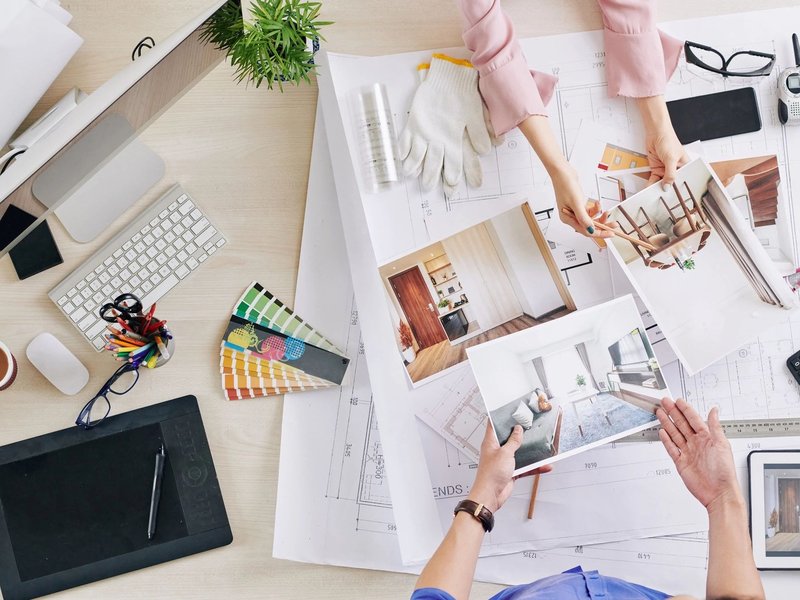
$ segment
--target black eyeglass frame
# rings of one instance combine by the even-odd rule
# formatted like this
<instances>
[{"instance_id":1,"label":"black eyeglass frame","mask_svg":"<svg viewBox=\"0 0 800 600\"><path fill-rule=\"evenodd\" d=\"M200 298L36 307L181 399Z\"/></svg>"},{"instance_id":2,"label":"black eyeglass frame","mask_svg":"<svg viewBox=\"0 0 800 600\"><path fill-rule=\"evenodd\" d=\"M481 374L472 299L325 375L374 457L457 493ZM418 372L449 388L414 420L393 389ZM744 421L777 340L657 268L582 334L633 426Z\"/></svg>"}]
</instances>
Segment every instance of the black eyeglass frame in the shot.
<instances>
[{"instance_id":1,"label":"black eyeglass frame","mask_svg":"<svg viewBox=\"0 0 800 600\"><path fill-rule=\"evenodd\" d=\"M129 392L136 384L139 378L139 373L138 366L131 363L125 363L115 371L115 372L106 382L95 396L84 405L77 418L74 424L87 430L94 428L103 422L109 416L111 409L111 404L108 398L109 393L120 396ZM123 391L116 391L111 388L122 376L130 372L134 372L134 381ZM106 403L106 412L102 417L93 421L89 420L95 403L102 398Z\"/></svg>"},{"instance_id":2,"label":"black eyeglass frame","mask_svg":"<svg viewBox=\"0 0 800 600\"><path fill-rule=\"evenodd\" d=\"M722 53L711 47L687 40L684 44L684 51L687 62L701 68L721 75L724 77L734 76L735 77L756 77L769 75L774 67L776 55L752 50L739 51L734 53L726 59ZM752 71L742 72L734 72L727 69L728 65L732 62L734 58L741 55L747 55L769 59L769 62L763 67ZM719 56L723 65L721 69L711 66L704 62L693 52L693 48L711 52Z\"/></svg>"}]
</instances>

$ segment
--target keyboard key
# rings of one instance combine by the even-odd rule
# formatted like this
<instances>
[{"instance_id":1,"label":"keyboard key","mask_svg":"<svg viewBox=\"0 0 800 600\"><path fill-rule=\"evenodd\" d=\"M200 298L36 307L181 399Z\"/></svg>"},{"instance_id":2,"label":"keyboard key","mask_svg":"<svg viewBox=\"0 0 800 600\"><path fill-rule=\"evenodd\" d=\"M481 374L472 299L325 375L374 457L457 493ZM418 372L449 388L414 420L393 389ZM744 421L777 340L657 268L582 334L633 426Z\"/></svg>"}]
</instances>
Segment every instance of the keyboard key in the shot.
<instances>
[{"instance_id":1,"label":"keyboard key","mask_svg":"<svg viewBox=\"0 0 800 600\"><path fill-rule=\"evenodd\" d=\"M96 324L98 319L95 315L89 314L77 325L82 331L86 331L90 326ZM105 321L100 321L103 322Z\"/></svg>"},{"instance_id":2,"label":"keyboard key","mask_svg":"<svg viewBox=\"0 0 800 600\"><path fill-rule=\"evenodd\" d=\"M168 257L163 254L159 254L156 258L156 263L157 261L158 265L162 265L166 263L168 259L166 258Z\"/></svg>"},{"instance_id":3,"label":"keyboard key","mask_svg":"<svg viewBox=\"0 0 800 600\"><path fill-rule=\"evenodd\" d=\"M189 258L189 259L186 264L189 268L193 270L197 268L199 265L198 261L193 258Z\"/></svg>"},{"instance_id":4,"label":"keyboard key","mask_svg":"<svg viewBox=\"0 0 800 600\"><path fill-rule=\"evenodd\" d=\"M106 284L111 278L111 276L106 272L104 272L100 274L99 278L101 283Z\"/></svg>"},{"instance_id":5,"label":"keyboard key","mask_svg":"<svg viewBox=\"0 0 800 600\"><path fill-rule=\"evenodd\" d=\"M144 266L148 264L151 260L146 256L139 256L136 261L140 266Z\"/></svg>"},{"instance_id":6,"label":"keyboard key","mask_svg":"<svg viewBox=\"0 0 800 600\"><path fill-rule=\"evenodd\" d=\"M186 246L186 242L181 238L177 238L179 239L176 239L173 245L179 250L180 250Z\"/></svg>"},{"instance_id":7,"label":"keyboard key","mask_svg":"<svg viewBox=\"0 0 800 600\"><path fill-rule=\"evenodd\" d=\"M189 243L194 239L194 236L191 231L187 231L181 236L183 240Z\"/></svg>"},{"instance_id":8,"label":"keyboard key","mask_svg":"<svg viewBox=\"0 0 800 600\"><path fill-rule=\"evenodd\" d=\"M158 214L159 219L163 220L169 215L169 211L168 209L164 209Z\"/></svg>"},{"instance_id":9,"label":"keyboard key","mask_svg":"<svg viewBox=\"0 0 800 600\"><path fill-rule=\"evenodd\" d=\"M144 268L140 269L137 275L141 280L145 280L149 277L150 272L147 267L142 267Z\"/></svg>"},{"instance_id":10,"label":"keyboard key","mask_svg":"<svg viewBox=\"0 0 800 600\"><path fill-rule=\"evenodd\" d=\"M223 237L216 242L216 246L219 248L221 248L224 244L225 246L226 241Z\"/></svg>"},{"instance_id":11,"label":"keyboard key","mask_svg":"<svg viewBox=\"0 0 800 600\"><path fill-rule=\"evenodd\" d=\"M133 247L133 243L131 241L127 241L127 242L123 244L122 249L125 251L127 251Z\"/></svg>"},{"instance_id":12,"label":"keyboard key","mask_svg":"<svg viewBox=\"0 0 800 600\"><path fill-rule=\"evenodd\" d=\"M174 213L170 215L170 220L173 224L178 222L181 218L181 215L178 213Z\"/></svg>"},{"instance_id":13,"label":"keyboard key","mask_svg":"<svg viewBox=\"0 0 800 600\"><path fill-rule=\"evenodd\" d=\"M101 350L106 344L106 340L101 336L95 338L92 342L92 343L96 349Z\"/></svg>"},{"instance_id":14,"label":"keyboard key","mask_svg":"<svg viewBox=\"0 0 800 600\"><path fill-rule=\"evenodd\" d=\"M160 221L161 220L157 217L154 217L149 223L150 226L152 227L156 227Z\"/></svg>"},{"instance_id":15,"label":"keyboard key","mask_svg":"<svg viewBox=\"0 0 800 600\"><path fill-rule=\"evenodd\" d=\"M176 275L182 279L186 277L190 272L190 271L185 265L181 265L175 272Z\"/></svg>"},{"instance_id":16,"label":"keyboard key","mask_svg":"<svg viewBox=\"0 0 800 600\"><path fill-rule=\"evenodd\" d=\"M198 260L201 263L205 261L208 257L208 255L207 253L203 253L199 255Z\"/></svg>"},{"instance_id":17,"label":"keyboard key","mask_svg":"<svg viewBox=\"0 0 800 600\"><path fill-rule=\"evenodd\" d=\"M87 315L87 311L82 307L78 307L75 311L70 314L70 318L77 323Z\"/></svg>"},{"instance_id":18,"label":"keyboard key","mask_svg":"<svg viewBox=\"0 0 800 600\"><path fill-rule=\"evenodd\" d=\"M160 239L156 241L155 246L159 251L161 251L167 246L167 242L166 242L162 239Z\"/></svg>"},{"instance_id":19,"label":"keyboard key","mask_svg":"<svg viewBox=\"0 0 800 600\"><path fill-rule=\"evenodd\" d=\"M128 269L123 269L119 274L120 278L124 280L126 280L130 279L131 275L130 271L126 270Z\"/></svg>"},{"instance_id":20,"label":"keyboard key","mask_svg":"<svg viewBox=\"0 0 800 600\"><path fill-rule=\"evenodd\" d=\"M112 255L113 258L118 258L122 255L123 251L121 248L119 249L117 249Z\"/></svg>"},{"instance_id":21,"label":"keyboard key","mask_svg":"<svg viewBox=\"0 0 800 600\"><path fill-rule=\"evenodd\" d=\"M186 230L186 229L183 225L179 224L177 224L172 230L175 235L178 236L182 235Z\"/></svg>"},{"instance_id":22,"label":"keyboard key","mask_svg":"<svg viewBox=\"0 0 800 600\"><path fill-rule=\"evenodd\" d=\"M173 201L168 207L169 212L170 211L174 211L176 210L178 206L178 202L177 201Z\"/></svg>"},{"instance_id":23,"label":"keyboard key","mask_svg":"<svg viewBox=\"0 0 800 600\"><path fill-rule=\"evenodd\" d=\"M86 331L85 334L89 339L94 338L100 334L100 333L106 329L107 323L102 320L98 320L95 324Z\"/></svg>"},{"instance_id":24,"label":"keyboard key","mask_svg":"<svg viewBox=\"0 0 800 600\"><path fill-rule=\"evenodd\" d=\"M203 218L194 225L191 229L193 233L198 234L202 231L209 226L209 222L207 219Z\"/></svg>"},{"instance_id":25,"label":"keyboard key","mask_svg":"<svg viewBox=\"0 0 800 600\"><path fill-rule=\"evenodd\" d=\"M190 201L186 201L181 204L181 205L179 210L180 214L185 216L195 208L195 205Z\"/></svg>"},{"instance_id":26,"label":"keyboard key","mask_svg":"<svg viewBox=\"0 0 800 600\"><path fill-rule=\"evenodd\" d=\"M192 210L191 217L196 220L200 218L202 215L201 211L198 209Z\"/></svg>"},{"instance_id":27,"label":"keyboard key","mask_svg":"<svg viewBox=\"0 0 800 600\"><path fill-rule=\"evenodd\" d=\"M108 257L103 261L103 265L107 267L111 265L114 261L113 257Z\"/></svg>"},{"instance_id":28,"label":"keyboard key","mask_svg":"<svg viewBox=\"0 0 800 600\"><path fill-rule=\"evenodd\" d=\"M150 225L146 225L142 230L142 234L144 235L148 233L152 230L152 226Z\"/></svg>"},{"instance_id":29,"label":"keyboard key","mask_svg":"<svg viewBox=\"0 0 800 600\"><path fill-rule=\"evenodd\" d=\"M134 287L138 287L141 282L141 278L138 276L132 276L130 280L130 284Z\"/></svg>"},{"instance_id":30,"label":"keyboard key","mask_svg":"<svg viewBox=\"0 0 800 600\"><path fill-rule=\"evenodd\" d=\"M141 254L142 253L146 250L146 246L141 242L139 242L135 244L134 249L137 253Z\"/></svg>"},{"instance_id":31,"label":"keyboard key","mask_svg":"<svg viewBox=\"0 0 800 600\"><path fill-rule=\"evenodd\" d=\"M176 256L177 260L181 262L186 262L188 255L184 250L181 250Z\"/></svg>"},{"instance_id":32,"label":"keyboard key","mask_svg":"<svg viewBox=\"0 0 800 600\"><path fill-rule=\"evenodd\" d=\"M108 270L108 274L112 276L116 276L120 271L116 266L117 265L111 265Z\"/></svg>"},{"instance_id":33,"label":"keyboard key","mask_svg":"<svg viewBox=\"0 0 800 600\"><path fill-rule=\"evenodd\" d=\"M168 261L167 265L170 269L175 270L181 263L177 258L173 257Z\"/></svg>"},{"instance_id":34,"label":"keyboard key","mask_svg":"<svg viewBox=\"0 0 800 600\"><path fill-rule=\"evenodd\" d=\"M172 257L177 253L177 251L174 246L169 246L165 251L166 256L171 258Z\"/></svg>"},{"instance_id":35,"label":"keyboard key","mask_svg":"<svg viewBox=\"0 0 800 600\"><path fill-rule=\"evenodd\" d=\"M95 268L93 272L96 274L97 274L101 273L104 269L104 267L103 265L99 265L99 266Z\"/></svg>"},{"instance_id":36,"label":"keyboard key","mask_svg":"<svg viewBox=\"0 0 800 600\"><path fill-rule=\"evenodd\" d=\"M125 257L130 261L132 261L136 259L137 255L137 253L132 249L131 249L126 252Z\"/></svg>"},{"instance_id":37,"label":"keyboard key","mask_svg":"<svg viewBox=\"0 0 800 600\"><path fill-rule=\"evenodd\" d=\"M73 302L67 302L64 306L63 308L66 313L70 314L75 311L76 307L71 303Z\"/></svg>"},{"instance_id":38,"label":"keyboard key","mask_svg":"<svg viewBox=\"0 0 800 600\"><path fill-rule=\"evenodd\" d=\"M153 232L154 237L159 238L160 238L164 235L164 231L160 226L154 228L152 234Z\"/></svg>"},{"instance_id":39,"label":"keyboard key","mask_svg":"<svg viewBox=\"0 0 800 600\"><path fill-rule=\"evenodd\" d=\"M187 194L183 194L176 200L180 203L186 202L189 198Z\"/></svg>"},{"instance_id":40,"label":"keyboard key","mask_svg":"<svg viewBox=\"0 0 800 600\"><path fill-rule=\"evenodd\" d=\"M74 289L70 289L67 293L67 296L70 298L74 297L77 293L77 289L73 288Z\"/></svg>"},{"instance_id":41,"label":"keyboard key","mask_svg":"<svg viewBox=\"0 0 800 600\"><path fill-rule=\"evenodd\" d=\"M97 292L92 298L92 299L95 303L99 304L105 301L106 297L102 292Z\"/></svg>"},{"instance_id":42,"label":"keyboard key","mask_svg":"<svg viewBox=\"0 0 800 600\"><path fill-rule=\"evenodd\" d=\"M142 237L141 233L138 233L133 236L132 235L131 241L135 244L141 240L143 238Z\"/></svg>"},{"instance_id":43,"label":"keyboard key","mask_svg":"<svg viewBox=\"0 0 800 600\"><path fill-rule=\"evenodd\" d=\"M180 225L181 225L187 228L191 227L194 222L192 218L187 216L182 219Z\"/></svg>"},{"instance_id":44,"label":"keyboard key","mask_svg":"<svg viewBox=\"0 0 800 600\"><path fill-rule=\"evenodd\" d=\"M146 309L163 296L179 282L179 279L173 274L171 274L147 294L142 300L143 307Z\"/></svg>"},{"instance_id":45,"label":"keyboard key","mask_svg":"<svg viewBox=\"0 0 800 600\"><path fill-rule=\"evenodd\" d=\"M110 284L113 288L118 289L122 285L122 281L119 277L115 277L111 280Z\"/></svg>"},{"instance_id":46,"label":"keyboard key","mask_svg":"<svg viewBox=\"0 0 800 600\"><path fill-rule=\"evenodd\" d=\"M105 285L102 289L101 291L105 297L110 299L110 295L114 292L114 288L113 287L109 285Z\"/></svg>"},{"instance_id":47,"label":"keyboard key","mask_svg":"<svg viewBox=\"0 0 800 600\"><path fill-rule=\"evenodd\" d=\"M83 305L86 310L90 312L94 311L98 306L98 304L91 299L89 299Z\"/></svg>"},{"instance_id":48,"label":"keyboard key","mask_svg":"<svg viewBox=\"0 0 800 600\"><path fill-rule=\"evenodd\" d=\"M132 289L133 290L132 286L128 283L123 283L119 288L119 289L122 294L126 294L131 293Z\"/></svg>"},{"instance_id":49,"label":"keyboard key","mask_svg":"<svg viewBox=\"0 0 800 600\"><path fill-rule=\"evenodd\" d=\"M76 285L75 289L79 291L85 288L87 284L87 282L82 280Z\"/></svg>"},{"instance_id":50,"label":"keyboard key","mask_svg":"<svg viewBox=\"0 0 800 600\"><path fill-rule=\"evenodd\" d=\"M176 239L176 235L172 232L170 231L165 234L164 239L167 243L171 243Z\"/></svg>"},{"instance_id":51,"label":"keyboard key","mask_svg":"<svg viewBox=\"0 0 800 600\"><path fill-rule=\"evenodd\" d=\"M198 236L194 243L201 247L204 244L209 240L216 234L216 230L212 227L208 227Z\"/></svg>"},{"instance_id":52,"label":"keyboard key","mask_svg":"<svg viewBox=\"0 0 800 600\"><path fill-rule=\"evenodd\" d=\"M86 276L86 280L87 282L91 282L96 279L97 275L92 271Z\"/></svg>"},{"instance_id":53,"label":"keyboard key","mask_svg":"<svg viewBox=\"0 0 800 600\"><path fill-rule=\"evenodd\" d=\"M81 291L81 295L84 300L84 301L90 298L92 294L92 292L91 288L87 287Z\"/></svg>"},{"instance_id":54,"label":"keyboard key","mask_svg":"<svg viewBox=\"0 0 800 600\"><path fill-rule=\"evenodd\" d=\"M162 277L166 277L170 274L171 270L167 265L165 265L160 268L158 272Z\"/></svg>"},{"instance_id":55,"label":"keyboard key","mask_svg":"<svg viewBox=\"0 0 800 600\"><path fill-rule=\"evenodd\" d=\"M144 281L146 282L143 282L141 287L144 292L149 292L155 286L148 281Z\"/></svg>"},{"instance_id":56,"label":"keyboard key","mask_svg":"<svg viewBox=\"0 0 800 600\"><path fill-rule=\"evenodd\" d=\"M145 236L143 240L145 244L149 245L148 246L152 245L155 241L155 238L151 235L149 234Z\"/></svg>"},{"instance_id":57,"label":"keyboard key","mask_svg":"<svg viewBox=\"0 0 800 600\"><path fill-rule=\"evenodd\" d=\"M194 243L190 243L186 246L186 250L190 255L195 253L198 249L196 245Z\"/></svg>"},{"instance_id":58,"label":"keyboard key","mask_svg":"<svg viewBox=\"0 0 800 600\"><path fill-rule=\"evenodd\" d=\"M58 305L62 307L67 303L68 299L68 297L67 296L63 296L57 301Z\"/></svg>"},{"instance_id":59,"label":"keyboard key","mask_svg":"<svg viewBox=\"0 0 800 600\"><path fill-rule=\"evenodd\" d=\"M153 258L159 253L159 249L155 247L151 247L147 249L146 254L149 258Z\"/></svg>"},{"instance_id":60,"label":"keyboard key","mask_svg":"<svg viewBox=\"0 0 800 600\"><path fill-rule=\"evenodd\" d=\"M150 279L150 283L151 283L155 286L163 280L162 276L157 273L153 273L153 274Z\"/></svg>"},{"instance_id":61,"label":"keyboard key","mask_svg":"<svg viewBox=\"0 0 800 600\"><path fill-rule=\"evenodd\" d=\"M216 246L211 246L207 251L209 255L210 255L216 252L217 249Z\"/></svg>"},{"instance_id":62,"label":"keyboard key","mask_svg":"<svg viewBox=\"0 0 800 600\"><path fill-rule=\"evenodd\" d=\"M123 256L123 257L119 258L116 263L115 263L118 268L121 269L125 268L130 262L127 258Z\"/></svg>"}]
</instances>

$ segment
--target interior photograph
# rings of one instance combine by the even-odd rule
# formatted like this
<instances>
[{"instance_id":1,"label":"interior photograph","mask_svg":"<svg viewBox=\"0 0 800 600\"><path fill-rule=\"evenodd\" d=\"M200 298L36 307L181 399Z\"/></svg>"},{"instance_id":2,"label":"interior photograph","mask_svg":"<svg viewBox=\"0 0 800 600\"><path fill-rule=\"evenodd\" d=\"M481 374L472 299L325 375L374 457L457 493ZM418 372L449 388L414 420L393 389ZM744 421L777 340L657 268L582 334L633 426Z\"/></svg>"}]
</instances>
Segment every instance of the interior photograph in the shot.
<instances>
[{"instance_id":1,"label":"interior photograph","mask_svg":"<svg viewBox=\"0 0 800 600\"><path fill-rule=\"evenodd\" d=\"M470 350L470 361L499 441L504 444L517 423L524 428L523 444L516 454L516 469L520 470L558 455L600 443L654 422L657 403L669 392L632 298L628 296L567 316L555 323L514 335Z\"/></svg>"},{"instance_id":2,"label":"interior photograph","mask_svg":"<svg viewBox=\"0 0 800 600\"><path fill-rule=\"evenodd\" d=\"M765 479L765 492L764 501L766 525L766 537L765 544L767 556L800 556L800 465L790 465L765 465L764 473Z\"/></svg>"},{"instance_id":3,"label":"interior photograph","mask_svg":"<svg viewBox=\"0 0 800 600\"><path fill-rule=\"evenodd\" d=\"M784 308L794 308L797 299L779 275L774 263L724 188L719 185L708 165L699 158L680 169L673 184L666 190L654 185L627 199L609 213L609 223L616 228L615 236L608 240L632 282L689 371L694 373L735 349L767 324L764 319L779 321L785 318ZM729 327L730 322L737 322L738 328Z\"/></svg>"},{"instance_id":4,"label":"interior photograph","mask_svg":"<svg viewBox=\"0 0 800 600\"><path fill-rule=\"evenodd\" d=\"M380 267L379 272L386 291L387 302L397 334L398 353L405 365L412 384L416 384L466 360L466 348L552 320L576 309L529 205L520 206Z\"/></svg>"}]
</instances>

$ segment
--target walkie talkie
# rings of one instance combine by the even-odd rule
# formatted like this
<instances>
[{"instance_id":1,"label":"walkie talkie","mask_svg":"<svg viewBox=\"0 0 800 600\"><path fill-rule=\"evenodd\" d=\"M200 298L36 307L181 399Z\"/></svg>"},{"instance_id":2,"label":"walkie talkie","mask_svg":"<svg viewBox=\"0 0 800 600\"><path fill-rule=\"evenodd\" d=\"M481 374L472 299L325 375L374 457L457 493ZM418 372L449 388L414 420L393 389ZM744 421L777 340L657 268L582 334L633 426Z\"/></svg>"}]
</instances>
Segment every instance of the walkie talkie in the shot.
<instances>
[{"instance_id":1,"label":"walkie talkie","mask_svg":"<svg viewBox=\"0 0 800 600\"><path fill-rule=\"evenodd\" d=\"M795 61L795 66L783 70L778 77L778 89L779 93L778 106L779 121L783 124L795 125L800 123L800 42L796 33L792 37Z\"/></svg>"}]
</instances>

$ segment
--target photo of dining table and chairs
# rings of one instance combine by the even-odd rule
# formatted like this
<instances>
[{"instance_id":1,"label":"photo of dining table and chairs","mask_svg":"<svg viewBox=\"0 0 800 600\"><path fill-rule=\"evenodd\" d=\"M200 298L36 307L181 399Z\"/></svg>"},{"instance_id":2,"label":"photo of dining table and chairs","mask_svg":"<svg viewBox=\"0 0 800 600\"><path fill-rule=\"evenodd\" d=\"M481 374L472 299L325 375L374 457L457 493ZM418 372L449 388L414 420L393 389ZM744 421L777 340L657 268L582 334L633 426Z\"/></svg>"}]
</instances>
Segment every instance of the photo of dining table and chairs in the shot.
<instances>
[{"instance_id":1,"label":"photo of dining table and chairs","mask_svg":"<svg viewBox=\"0 0 800 600\"><path fill-rule=\"evenodd\" d=\"M516 424L523 427L523 444L516 453L515 476L657 424L655 411L661 398L670 394L632 296L628 295L563 317L555 321L467 349L470 362L498 441L504 444Z\"/></svg>"},{"instance_id":2,"label":"photo of dining table and chairs","mask_svg":"<svg viewBox=\"0 0 800 600\"><path fill-rule=\"evenodd\" d=\"M626 199L610 211L607 223L615 232L608 245L636 291L649 309L688 373L693 374L750 341L766 328L786 321L786 310L797 307L797 298L784 280L754 231L711 168L700 158L680 168L672 185L654 184Z\"/></svg>"}]
</instances>

